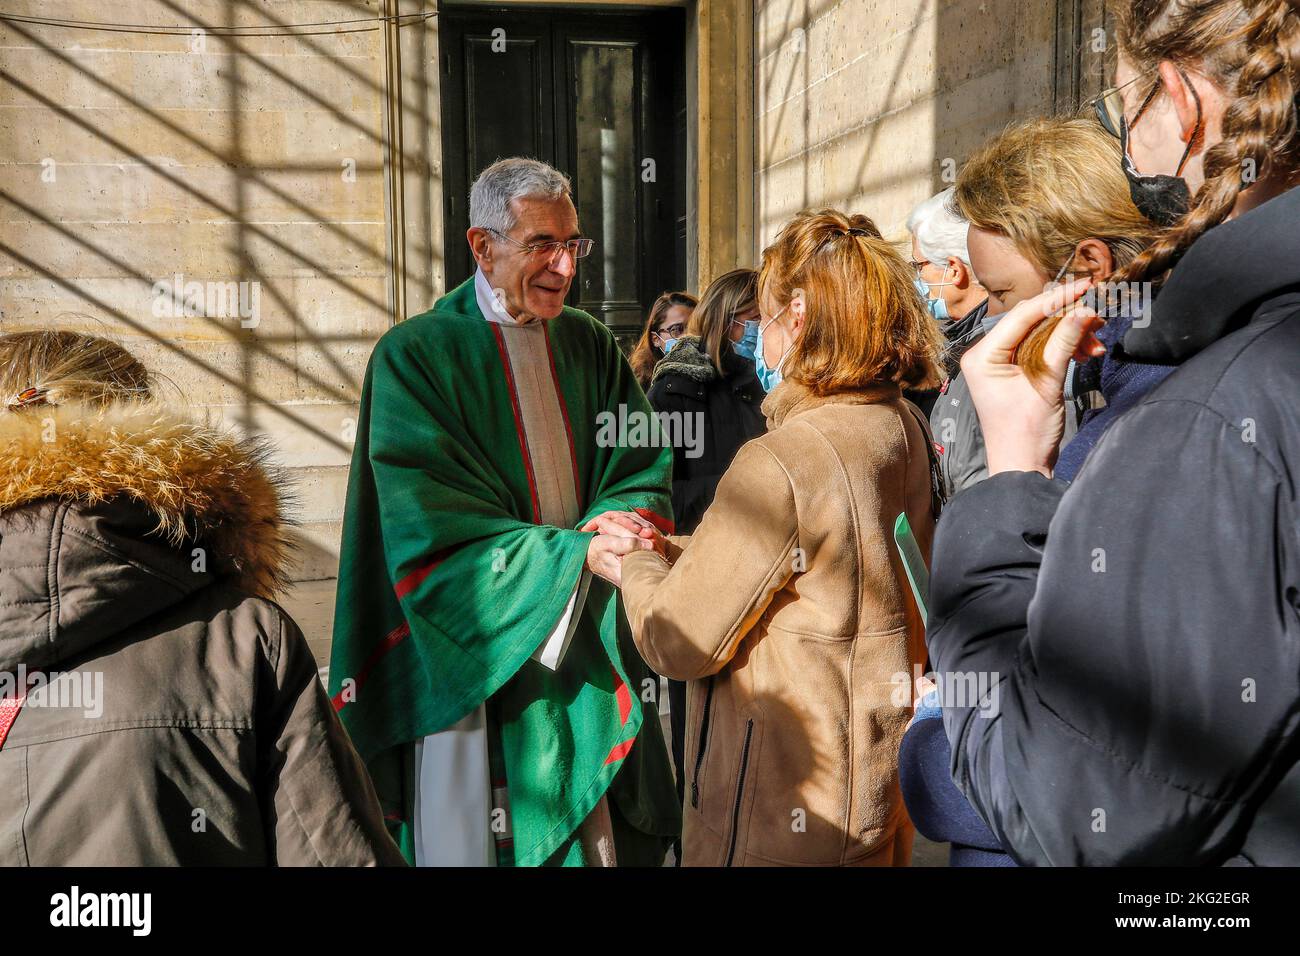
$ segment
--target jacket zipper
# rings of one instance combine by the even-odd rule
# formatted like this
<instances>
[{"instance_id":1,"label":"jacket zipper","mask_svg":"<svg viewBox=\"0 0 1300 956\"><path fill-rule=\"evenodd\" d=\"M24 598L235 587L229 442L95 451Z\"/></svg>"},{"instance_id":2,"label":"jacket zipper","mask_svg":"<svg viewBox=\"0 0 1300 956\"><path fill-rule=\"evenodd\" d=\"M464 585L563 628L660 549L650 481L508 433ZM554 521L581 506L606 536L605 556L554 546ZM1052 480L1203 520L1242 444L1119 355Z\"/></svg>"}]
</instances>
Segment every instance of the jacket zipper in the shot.
<instances>
[{"instance_id":1,"label":"jacket zipper","mask_svg":"<svg viewBox=\"0 0 1300 956\"><path fill-rule=\"evenodd\" d=\"M754 722L749 718L746 725L746 732L741 756L740 769L733 809L733 815L730 842L725 866L730 867L733 861L737 843L739 819Z\"/></svg>"},{"instance_id":2,"label":"jacket zipper","mask_svg":"<svg viewBox=\"0 0 1300 956\"><path fill-rule=\"evenodd\" d=\"M709 676L707 684L706 698L697 749L697 755L693 771L691 790L691 806L698 809L699 801L699 783L698 779L704 758L710 720L711 704L714 688L714 676Z\"/></svg>"}]
</instances>

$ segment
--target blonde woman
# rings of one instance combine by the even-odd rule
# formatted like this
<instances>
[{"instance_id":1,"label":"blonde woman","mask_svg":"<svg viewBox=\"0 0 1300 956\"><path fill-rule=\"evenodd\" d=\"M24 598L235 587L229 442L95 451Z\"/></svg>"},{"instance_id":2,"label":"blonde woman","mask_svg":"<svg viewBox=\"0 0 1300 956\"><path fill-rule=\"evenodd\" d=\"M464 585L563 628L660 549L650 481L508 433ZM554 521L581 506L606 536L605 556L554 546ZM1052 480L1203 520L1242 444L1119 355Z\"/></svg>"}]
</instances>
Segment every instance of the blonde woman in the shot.
<instances>
[{"instance_id":1,"label":"blonde woman","mask_svg":"<svg viewBox=\"0 0 1300 956\"><path fill-rule=\"evenodd\" d=\"M970 224L968 243L973 268L988 292L993 313L1002 313L1042 291L1050 282L1087 276L1100 285L1129 264L1153 242L1158 229L1135 208L1122 167L1120 144L1090 115L1086 117L1038 119L1013 126L981 147L962 168L953 197L958 210ZM1136 319L1142 320L1143 295L1119 295L1097 296L1111 305L1099 337L1107 353L1073 366L1064 386L1069 400L1095 390L1104 400L1083 412L1076 434L1074 408L1070 406L1054 476L1071 481L1104 431L1172 371L1172 365L1133 363L1116 354L1116 345ZM975 416L965 381L937 404L939 414L931 419L947 458L963 438L947 442L942 417L959 422ZM1043 348L1058 319L1042 322L1018 348L1016 362L1034 374L1041 370Z\"/></svg>"},{"instance_id":2,"label":"blonde woman","mask_svg":"<svg viewBox=\"0 0 1300 956\"><path fill-rule=\"evenodd\" d=\"M764 252L759 284L762 362L782 379L762 404L770 430L743 447L718 485L716 497L693 535L659 541L660 550L629 554L622 562L622 589L637 646L652 668L689 683L683 849L685 865L908 865L913 831L899 797L897 749L909 718L911 701L895 682L923 660L923 627L892 539L895 518L905 512L927 554L937 511L928 430L918 410L902 398L901 389L936 383L941 336L919 299L908 264L865 217L827 210L797 215Z\"/></svg>"},{"instance_id":3,"label":"blonde woman","mask_svg":"<svg viewBox=\"0 0 1300 956\"><path fill-rule=\"evenodd\" d=\"M316 663L295 623L268 598L285 586L290 544L279 484L258 445L184 418L151 402L150 374L130 353L106 339L71 332L39 331L0 335L0 698L0 779L9 783L0 820L0 865L402 865L403 859L385 829L376 793L318 678Z\"/></svg>"}]
</instances>

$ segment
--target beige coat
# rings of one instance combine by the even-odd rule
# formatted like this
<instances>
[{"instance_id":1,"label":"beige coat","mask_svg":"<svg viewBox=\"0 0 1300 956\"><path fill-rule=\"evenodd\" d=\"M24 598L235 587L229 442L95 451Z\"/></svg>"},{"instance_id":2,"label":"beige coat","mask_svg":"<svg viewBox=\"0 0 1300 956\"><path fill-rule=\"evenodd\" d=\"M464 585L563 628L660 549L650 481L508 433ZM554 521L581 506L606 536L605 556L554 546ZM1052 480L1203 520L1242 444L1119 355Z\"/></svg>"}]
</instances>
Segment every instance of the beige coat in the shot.
<instances>
[{"instance_id":1,"label":"beige coat","mask_svg":"<svg viewBox=\"0 0 1300 956\"><path fill-rule=\"evenodd\" d=\"M693 536L671 539L670 562L649 551L623 559L623 593L636 642L647 663L667 677L689 681L683 855L685 865L908 865L912 830L898 791L897 753L910 716L912 667L924 662L924 629L893 541L894 519L905 510L927 561L934 525L927 431L895 385L819 398L791 381L775 389L763 405L771 431L744 446L721 481L714 501Z\"/></svg>"},{"instance_id":2,"label":"beige coat","mask_svg":"<svg viewBox=\"0 0 1300 956\"><path fill-rule=\"evenodd\" d=\"M99 412L69 407L0 412L0 679L12 684L39 675L0 749L0 865L402 865L402 857L386 831L373 786L317 677L316 664L296 624L266 596L283 584L289 537L275 482L255 446L144 405Z\"/></svg>"}]
</instances>

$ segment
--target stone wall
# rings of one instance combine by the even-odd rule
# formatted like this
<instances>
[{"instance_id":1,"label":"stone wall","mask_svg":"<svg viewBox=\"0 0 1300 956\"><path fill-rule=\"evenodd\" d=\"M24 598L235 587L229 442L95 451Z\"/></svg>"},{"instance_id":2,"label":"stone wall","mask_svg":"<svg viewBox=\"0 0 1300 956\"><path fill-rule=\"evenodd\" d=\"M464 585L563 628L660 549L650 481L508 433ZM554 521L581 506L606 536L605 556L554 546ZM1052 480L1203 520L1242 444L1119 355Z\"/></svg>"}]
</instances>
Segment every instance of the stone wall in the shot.
<instances>
[{"instance_id":1,"label":"stone wall","mask_svg":"<svg viewBox=\"0 0 1300 956\"><path fill-rule=\"evenodd\" d=\"M1051 112L1054 104L1058 6L1053 0L756 0L758 236L765 243L788 217L803 208L830 205L872 215L887 236L902 237L907 212L918 202L948 185L960 163L982 140L1014 119Z\"/></svg>"},{"instance_id":2,"label":"stone wall","mask_svg":"<svg viewBox=\"0 0 1300 956\"><path fill-rule=\"evenodd\" d=\"M385 175L385 129L394 122L386 95L385 31L321 36L162 35L0 22L0 326L6 331L48 325L110 334L160 374L164 395L270 439L293 482L302 545L294 575L299 583L287 600L324 664L351 439L364 367L375 341L394 321L390 260L390 177ZM311 0L138 0L26 0L6 3L6 12L121 24L218 26L305 23L376 17L381 4ZM411 234L406 255L424 264L424 277L407 285L408 299L427 299L435 260L426 219L407 208ZM419 103L422 63L408 50L405 91L416 120L438 106ZM408 115L405 134L412 155L422 162L425 130ZM174 308L171 286L184 289L197 309ZM402 42L410 48L410 34L433 26L405 27ZM245 309L228 308L231 292Z\"/></svg>"}]
</instances>

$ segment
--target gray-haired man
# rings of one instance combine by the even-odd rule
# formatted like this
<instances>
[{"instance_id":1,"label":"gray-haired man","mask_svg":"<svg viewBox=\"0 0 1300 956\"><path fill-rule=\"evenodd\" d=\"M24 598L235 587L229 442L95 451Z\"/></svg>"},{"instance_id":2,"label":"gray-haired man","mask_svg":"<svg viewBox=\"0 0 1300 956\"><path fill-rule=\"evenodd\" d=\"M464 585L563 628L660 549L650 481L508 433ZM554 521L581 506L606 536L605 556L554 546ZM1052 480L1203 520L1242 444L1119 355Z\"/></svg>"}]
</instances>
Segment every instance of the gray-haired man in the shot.
<instances>
[{"instance_id":1,"label":"gray-haired man","mask_svg":"<svg viewBox=\"0 0 1300 956\"><path fill-rule=\"evenodd\" d=\"M471 188L469 241L479 269L428 312L397 325L377 343L364 385L344 522L331 668L331 694L353 741L370 768L393 835L411 862L435 865L658 864L681 825L654 699L658 684L635 651L608 575L624 552L654 546L643 528L668 529L671 450L655 439L650 408L607 327L563 303L580 259L592 245L581 235L567 177L537 160L504 159L485 169ZM641 430L599 441L608 420L642 422Z\"/></svg>"}]
</instances>

